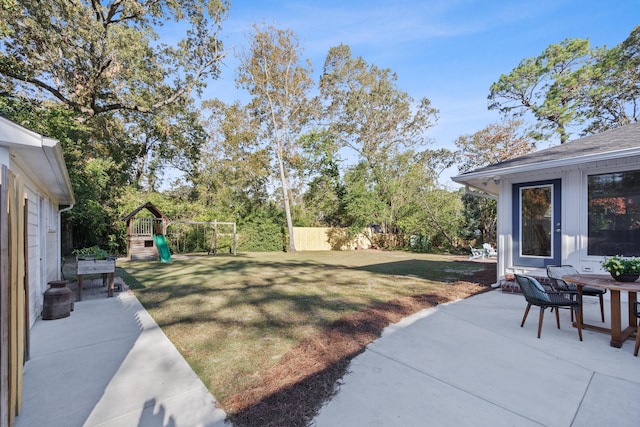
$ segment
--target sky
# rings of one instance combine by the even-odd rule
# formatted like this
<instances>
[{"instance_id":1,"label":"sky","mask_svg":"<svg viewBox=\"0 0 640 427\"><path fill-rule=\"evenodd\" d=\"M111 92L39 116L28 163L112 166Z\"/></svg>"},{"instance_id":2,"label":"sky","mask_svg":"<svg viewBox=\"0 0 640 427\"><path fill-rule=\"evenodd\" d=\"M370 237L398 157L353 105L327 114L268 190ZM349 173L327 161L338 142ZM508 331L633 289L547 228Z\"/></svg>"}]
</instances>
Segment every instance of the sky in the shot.
<instances>
[{"instance_id":1,"label":"sky","mask_svg":"<svg viewBox=\"0 0 640 427\"><path fill-rule=\"evenodd\" d=\"M569 38L588 38L592 47L613 47L626 39L635 26L640 25L640 0L389 0L385 1L369 0L316 1L290 0L232 0L229 16L223 23L221 38L227 51L220 79L208 83L203 99L217 98L226 102L247 101L248 95L236 87L234 79L237 62L233 55L233 49L245 49L255 23L290 29L297 35L304 50L303 56L311 60L317 82L329 49L342 43L350 46L353 56L361 56L367 63L392 70L398 77L397 86L416 100L427 97L439 112L439 122L424 135L434 141L430 148L454 148L453 141L462 135L470 135L499 120L499 113L487 110L487 98L491 84L516 67L521 60L539 55L547 47ZM440 177L446 185L449 177L458 173L454 167Z\"/></svg>"}]
</instances>

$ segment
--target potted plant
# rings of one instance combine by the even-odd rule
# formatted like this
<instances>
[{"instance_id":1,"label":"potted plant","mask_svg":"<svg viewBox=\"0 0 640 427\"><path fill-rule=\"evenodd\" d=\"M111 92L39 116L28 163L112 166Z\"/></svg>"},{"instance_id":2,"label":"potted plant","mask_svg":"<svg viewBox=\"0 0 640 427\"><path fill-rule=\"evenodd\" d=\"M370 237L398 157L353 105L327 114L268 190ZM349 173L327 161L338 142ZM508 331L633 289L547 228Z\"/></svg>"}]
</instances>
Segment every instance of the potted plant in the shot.
<instances>
[{"instance_id":1,"label":"potted plant","mask_svg":"<svg viewBox=\"0 0 640 427\"><path fill-rule=\"evenodd\" d=\"M632 282L636 280L640 277L640 258L633 257L627 258L621 255L617 255L612 257L606 257L601 263L603 268L610 273L615 280L623 282Z\"/></svg>"}]
</instances>

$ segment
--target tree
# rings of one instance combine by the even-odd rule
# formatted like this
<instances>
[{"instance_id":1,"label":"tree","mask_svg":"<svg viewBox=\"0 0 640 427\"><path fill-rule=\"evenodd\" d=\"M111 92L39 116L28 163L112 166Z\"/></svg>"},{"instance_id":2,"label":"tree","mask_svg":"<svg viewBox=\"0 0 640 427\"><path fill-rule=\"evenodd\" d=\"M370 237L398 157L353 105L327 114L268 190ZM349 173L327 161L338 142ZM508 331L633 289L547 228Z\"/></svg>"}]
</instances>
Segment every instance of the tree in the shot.
<instances>
[{"instance_id":1,"label":"tree","mask_svg":"<svg viewBox=\"0 0 640 427\"><path fill-rule=\"evenodd\" d=\"M617 46L609 50L605 48L597 50L590 85L586 88L584 114L591 121L585 130L584 134L593 134L640 120L640 26L636 26L632 31L627 39Z\"/></svg>"},{"instance_id":2,"label":"tree","mask_svg":"<svg viewBox=\"0 0 640 427\"><path fill-rule=\"evenodd\" d=\"M358 203L350 202L351 218L359 218L362 224L362 213L355 217L353 206L375 206L378 211L369 215L376 215L379 224L383 225L385 233L395 225L394 191L390 177L398 156L405 150L419 151L426 143L424 132L435 123L437 112L426 97L417 102L396 86L397 76L388 69L383 69L367 64L362 57L352 57L350 48L344 44L330 49L326 59L320 82L320 90L330 134L341 146L350 148L355 151L362 162L358 167L364 173L363 167L369 169L367 174L372 180L359 189ZM375 203L371 202L372 190L377 194Z\"/></svg>"},{"instance_id":3,"label":"tree","mask_svg":"<svg viewBox=\"0 0 640 427\"><path fill-rule=\"evenodd\" d=\"M206 143L207 136L200 119L200 111L195 109L192 101L186 102L179 101L175 103L157 110L154 114L145 114L137 112L123 112L123 128L118 139L113 138L106 142L111 147L110 152L115 161L120 161L126 165L130 165L129 169L130 183L138 188L156 189L166 167L170 167L183 173L187 180L192 180L197 172L197 165L203 147Z\"/></svg>"},{"instance_id":4,"label":"tree","mask_svg":"<svg viewBox=\"0 0 640 427\"><path fill-rule=\"evenodd\" d=\"M535 146L526 135L522 120L511 118L498 123L491 124L474 134L460 136L455 142L457 150L456 155L459 171L464 172L524 155L534 150ZM475 230L480 230L483 242L495 241L496 235L496 221L497 213L495 200L470 194L466 194L461 198L464 206L463 215L467 226L464 232L466 239L472 239L476 237Z\"/></svg>"},{"instance_id":5,"label":"tree","mask_svg":"<svg viewBox=\"0 0 640 427\"><path fill-rule=\"evenodd\" d=\"M534 143L528 138L523 127L523 120L511 118L498 123L490 124L485 128L470 135L459 136L454 143L457 149L456 155L459 171L464 172L524 155L532 151L535 147Z\"/></svg>"},{"instance_id":6,"label":"tree","mask_svg":"<svg viewBox=\"0 0 640 427\"><path fill-rule=\"evenodd\" d=\"M529 111L534 116L538 124L539 134L536 135L538 139L544 139L555 133L563 144L570 139L570 127L584 122L584 117L580 115L584 89L587 85L591 74L590 66L592 53L588 40L578 39L567 39L559 44L550 45L539 56L525 59L508 74L500 76L499 80L490 86L489 109L497 109L506 116L518 117Z\"/></svg>"},{"instance_id":7,"label":"tree","mask_svg":"<svg viewBox=\"0 0 640 427\"><path fill-rule=\"evenodd\" d=\"M417 148L425 143L424 132L437 121L437 110L431 107L430 101L425 97L417 103L406 93L396 86L397 76L388 69L382 69L366 63L362 57L353 58L349 46L341 45L331 48L326 58L323 73L320 80L320 90L322 99L325 103L330 132L342 145L352 149L374 169L402 148Z\"/></svg>"},{"instance_id":8,"label":"tree","mask_svg":"<svg viewBox=\"0 0 640 427\"><path fill-rule=\"evenodd\" d=\"M344 202L345 188L340 171L341 160L338 153L338 147L331 135L326 129L309 131L299 139L303 150L303 161L300 165L301 169L300 174L304 176L307 188L303 196L304 206L311 218L312 225L338 227L344 225Z\"/></svg>"},{"instance_id":9,"label":"tree","mask_svg":"<svg viewBox=\"0 0 640 427\"><path fill-rule=\"evenodd\" d=\"M218 209L223 218L246 217L265 206L268 200L268 185L271 172L270 158L268 150L262 146L258 136L260 126L259 121L250 108L239 103L226 104L218 100L212 100L202 103L209 115L206 125L210 135L210 141L203 151L199 165L199 172L194 182L199 198L208 206Z\"/></svg>"},{"instance_id":10,"label":"tree","mask_svg":"<svg viewBox=\"0 0 640 427\"><path fill-rule=\"evenodd\" d=\"M190 0L177 2L169 0L112 0L108 1L84 0L25 0L20 2L19 13L10 7L0 7L0 31L5 33L0 51L0 90L39 99L53 99L80 113L83 120L105 113L123 110L149 112L170 104L181 98L188 98L192 91L198 89L204 79L217 76L222 55L218 32L229 3L224 0L210 0L205 2ZM172 21L186 22L188 26L185 37L174 46L156 43L156 28Z\"/></svg>"},{"instance_id":11,"label":"tree","mask_svg":"<svg viewBox=\"0 0 640 427\"><path fill-rule=\"evenodd\" d=\"M269 141L270 147L275 157L289 236L288 251L295 252L293 225L290 204L289 169L287 165L294 161L297 148L295 143L300 132L312 113L312 103L308 95L313 83L310 76L312 71L310 64L301 62L302 50L295 34L290 30L277 29L271 25L263 29L255 25L255 32L248 50L240 55L240 64L236 79L238 85L247 90L252 96L251 108L259 116L265 140Z\"/></svg>"}]
</instances>

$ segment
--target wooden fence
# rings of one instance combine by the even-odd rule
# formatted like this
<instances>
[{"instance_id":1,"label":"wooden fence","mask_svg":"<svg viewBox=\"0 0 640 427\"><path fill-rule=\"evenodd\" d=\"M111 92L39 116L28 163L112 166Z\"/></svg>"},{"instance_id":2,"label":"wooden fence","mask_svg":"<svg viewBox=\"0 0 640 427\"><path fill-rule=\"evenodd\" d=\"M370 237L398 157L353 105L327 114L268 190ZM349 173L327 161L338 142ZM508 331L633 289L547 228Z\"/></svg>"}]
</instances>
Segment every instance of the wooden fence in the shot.
<instances>
[{"instance_id":1,"label":"wooden fence","mask_svg":"<svg viewBox=\"0 0 640 427\"><path fill-rule=\"evenodd\" d=\"M368 249L371 245L365 234L368 231L363 231L360 235L355 238L349 237L347 229L343 228L317 227L294 227L294 242L296 250L303 251L340 250Z\"/></svg>"},{"instance_id":2,"label":"wooden fence","mask_svg":"<svg viewBox=\"0 0 640 427\"><path fill-rule=\"evenodd\" d=\"M6 166L2 164L0 178L0 345L0 427L12 427L19 412L22 404L23 366L28 356L28 311L27 307L28 283L26 264L27 255L26 234L26 212L23 180L19 176L15 176Z\"/></svg>"}]
</instances>

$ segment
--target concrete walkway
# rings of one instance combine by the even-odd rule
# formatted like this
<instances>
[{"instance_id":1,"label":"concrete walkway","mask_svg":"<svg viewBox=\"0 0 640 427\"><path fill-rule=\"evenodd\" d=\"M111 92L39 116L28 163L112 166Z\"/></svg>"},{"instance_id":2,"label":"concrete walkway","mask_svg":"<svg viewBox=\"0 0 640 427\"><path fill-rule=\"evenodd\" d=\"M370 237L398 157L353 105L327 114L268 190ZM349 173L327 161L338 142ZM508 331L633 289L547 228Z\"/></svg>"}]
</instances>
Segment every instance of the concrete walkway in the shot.
<instances>
[{"instance_id":1,"label":"concrete walkway","mask_svg":"<svg viewBox=\"0 0 640 427\"><path fill-rule=\"evenodd\" d=\"M579 341L577 331L571 327L568 310L561 310L561 331L556 328L554 315L546 311L541 339L536 338L539 309L533 307L523 329L519 327L526 304L522 295L505 294L498 290L424 311L386 329L385 334L353 360L337 395L323 408L314 421L318 427L399 426L562 426L640 426L640 357L633 357L634 340L627 340L621 349L610 347L608 334L584 330L584 342ZM597 298L585 298L585 322L600 324Z\"/></svg>"},{"instance_id":2,"label":"concrete walkway","mask_svg":"<svg viewBox=\"0 0 640 427\"><path fill-rule=\"evenodd\" d=\"M16 427L46 426L51 427L99 426L180 427L215 427L224 425L225 413L216 407L214 398L133 294L122 293L113 298L96 299L75 303L75 309L68 318L37 322L31 330L31 360L25 365L23 404L21 413L16 420Z\"/></svg>"}]
</instances>

